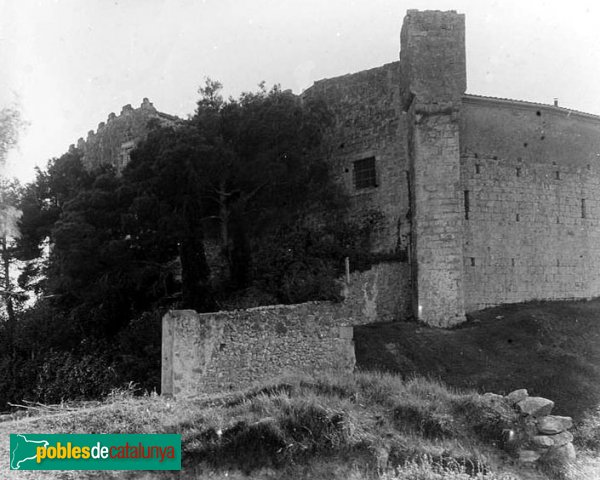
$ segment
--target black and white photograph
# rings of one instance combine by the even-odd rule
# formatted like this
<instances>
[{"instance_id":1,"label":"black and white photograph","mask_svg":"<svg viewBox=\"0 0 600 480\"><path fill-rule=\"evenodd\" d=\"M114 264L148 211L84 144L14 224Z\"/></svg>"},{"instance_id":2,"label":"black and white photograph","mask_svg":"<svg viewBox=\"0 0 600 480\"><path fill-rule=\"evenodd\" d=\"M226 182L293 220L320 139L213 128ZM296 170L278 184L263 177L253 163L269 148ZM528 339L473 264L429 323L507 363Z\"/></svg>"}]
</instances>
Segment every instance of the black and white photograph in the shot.
<instances>
[{"instance_id":1,"label":"black and white photograph","mask_svg":"<svg viewBox=\"0 0 600 480\"><path fill-rule=\"evenodd\" d=\"M247 0L0 0L0 479L271 480L600 480L600 3L590 0Z\"/></svg>"}]
</instances>

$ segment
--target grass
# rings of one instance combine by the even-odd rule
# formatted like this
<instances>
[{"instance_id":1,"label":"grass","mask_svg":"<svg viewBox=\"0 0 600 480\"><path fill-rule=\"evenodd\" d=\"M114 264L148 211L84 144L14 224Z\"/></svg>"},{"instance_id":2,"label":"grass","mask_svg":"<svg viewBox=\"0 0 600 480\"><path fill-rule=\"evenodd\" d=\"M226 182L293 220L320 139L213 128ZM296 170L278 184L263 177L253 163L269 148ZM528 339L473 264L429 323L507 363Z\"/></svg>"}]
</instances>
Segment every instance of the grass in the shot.
<instances>
[{"instance_id":1,"label":"grass","mask_svg":"<svg viewBox=\"0 0 600 480\"><path fill-rule=\"evenodd\" d=\"M593 480L600 476L600 299L588 302L554 302L505 306L473 313L468 323L451 330L438 330L407 323L363 326L355 329L357 361L361 371L349 376L322 376L285 378L241 392L178 401L157 397L134 398L126 391L111 397L104 404L71 412L0 422L0 468L6 467L8 432L141 433L180 433L182 437L183 471L179 473L143 472L50 472L42 478L208 479L223 480L248 478L265 479L432 480L549 480ZM531 395L545 396L556 402L555 412L575 417L574 437L579 459L573 464L543 464L540 471L520 469L502 442L502 432L513 419L514 411L490 408L481 392L507 393L518 388L527 388ZM20 473L13 478L41 478Z\"/></svg>"},{"instance_id":2,"label":"grass","mask_svg":"<svg viewBox=\"0 0 600 480\"><path fill-rule=\"evenodd\" d=\"M8 432L145 433L180 433L182 437L183 469L182 473L154 472L109 472L48 473L44 478L208 479L254 478L263 479L300 479L345 478L349 480L397 480L477 479L481 480L538 479L552 478L538 474L533 477L524 477L509 455L498 447L502 430L511 419L511 413L491 409L486 401L476 393L448 388L439 382L417 378L404 380L398 375L364 372L346 376L293 377L242 392L193 400L171 400L159 397L129 398L123 396L96 408L21 420L0 423L0 439ZM9 456L0 451L0 458Z\"/></svg>"},{"instance_id":3,"label":"grass","mask_svg":"<svg viewBox=\"0 0 600 480\"><path fill-rule=\"evenodd\" d=\"M395 372L407 378L416 375L439 379L453 387L505 394L518 388L527 388L530 394L549 398L556 402L555 413L572 416L578 422L586 413L600 404L600 299L591 301L567 302L538 302L508 305L492 308L471 314L467 323L450 330L431 329L415 323L400 322L391 324L369 325L355 328L357 364L362 369Z\"/></svg>"}]
</instances>

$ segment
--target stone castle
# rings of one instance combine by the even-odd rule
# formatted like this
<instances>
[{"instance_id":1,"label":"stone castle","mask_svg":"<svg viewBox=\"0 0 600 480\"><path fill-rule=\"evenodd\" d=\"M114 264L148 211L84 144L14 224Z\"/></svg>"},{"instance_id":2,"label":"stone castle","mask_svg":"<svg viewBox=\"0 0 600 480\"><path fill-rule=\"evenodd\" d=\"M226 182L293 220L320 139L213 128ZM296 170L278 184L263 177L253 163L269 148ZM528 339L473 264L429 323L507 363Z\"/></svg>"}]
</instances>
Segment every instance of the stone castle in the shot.
<instances>
[{"instance_id":1,"label":"stone castle","mask_svg":"<svg viewBox=\"0 0 600 480\"><path fill-rule=\"evenodd\" d=\"M358 219L380 212L373 248L381 252L407 251L409 261L390 287L395 292L397 312L412 309L415 317L431 325L445 327L462 322L466 312L494 305L538 299L586 298L600 295L600 117L557 106L466 94L465 39L464 15L451 12L409 10L402 26L400 60L369 70L317 82L301 95L323 97L335 114L335 126L327 141L326 154L334 174L350 194L352 215ZM128 153L143 136L148 119L154 118L162 124L174 124L177 118L156 111L146 98L138 110L127 105L119 117L113 117L78 143L89 167L111 161L119 170L126 164Z\"/></svg>"},{"instance_id":2,"label":"stone castle","mask_svg":"<svg viewBox=\"0 0 600 480\"><path fill-rule=\"evenodd\" d=\"M144 98L139 108L133 108L130 104L123 106L119 117L114 112L110 113L106 122L100 122L96 131L89 130L86 140L79 138L76 146L83 154L83 163L90 169L106 164L113 165L119 173L130 160L130 153L145 136L153 123L159 126L174 126L180 121L177 117L158 111L148 99ZM74 149L76 145L72 144L69 149Z\"/></svg>"}]
</instances>

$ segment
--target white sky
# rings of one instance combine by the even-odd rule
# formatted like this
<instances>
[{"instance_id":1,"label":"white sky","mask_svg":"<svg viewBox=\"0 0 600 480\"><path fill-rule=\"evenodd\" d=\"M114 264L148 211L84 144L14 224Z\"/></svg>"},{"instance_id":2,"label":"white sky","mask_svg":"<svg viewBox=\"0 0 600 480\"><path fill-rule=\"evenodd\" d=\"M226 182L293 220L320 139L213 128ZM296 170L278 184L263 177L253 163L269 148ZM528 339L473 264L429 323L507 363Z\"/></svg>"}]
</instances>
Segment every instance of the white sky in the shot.
<instances>
[{"instance_id":1,"label":"white sky","mask_svg":"<svg viewBox=\"0 0 600 480\"><path fill-rule=\"evenodd\" d=\"M600 114L600 1L585 0L325 0L0 0L0 107L18 106L29 125L22 135L20 145L9 157L8 173L29 181L33 176L33 167L61 154L113 111L119 114L123 104L139 105L143 97L148 97L159 110L184 117L194 112L197 90L207 75L225 84L224 94L237 96L242 91L253 90L262 79L269 85L277 83L298 93L317 80L375 67L398 59L400 26L406 9L453 9L466 14L468 93L551 103L556 96L561 106Z\"/></svg>"}]
</instances>

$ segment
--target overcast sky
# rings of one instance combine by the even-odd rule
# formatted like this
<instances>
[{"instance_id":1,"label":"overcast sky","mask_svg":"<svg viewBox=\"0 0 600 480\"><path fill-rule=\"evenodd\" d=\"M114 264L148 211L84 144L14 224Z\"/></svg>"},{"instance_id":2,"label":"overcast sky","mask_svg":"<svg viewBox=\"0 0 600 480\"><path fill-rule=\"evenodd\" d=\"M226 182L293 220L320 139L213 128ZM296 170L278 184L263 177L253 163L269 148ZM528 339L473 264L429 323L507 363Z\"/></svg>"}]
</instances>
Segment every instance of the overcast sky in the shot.
<instances>
[{"instance_id":1,"label":"overcast sky","mask_svg":"<svg viewBox=\"0 0 600 480\"><path fill-rule=\"evenodd\" d=\"M49 158L60 155L113 111L118 114L125 103L138 107L145 96L161 111L185 117L193 112L198 89L207 75L224 83L224 94L237 96L241 91L254 90L259 82L278 83L299 93L317 80L371 68L398 59L400 24L407 9L453 9L466 14L467 81L469 93L527 100L551 104L555 96L564 107L600 114L600 3L595 0L409 0L38 0L0 0L0 107L18 106L28 124L18 147L9 157L8 174L31 180L35 165L45 165Z\"/></svg>"}]
</instances>

